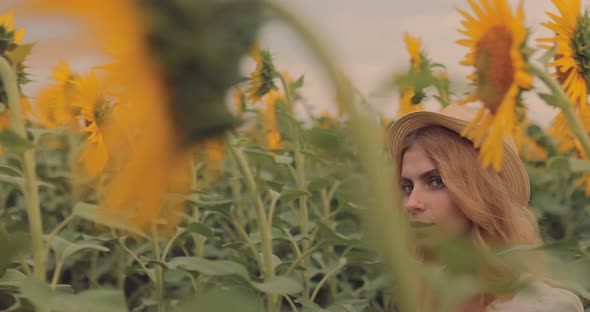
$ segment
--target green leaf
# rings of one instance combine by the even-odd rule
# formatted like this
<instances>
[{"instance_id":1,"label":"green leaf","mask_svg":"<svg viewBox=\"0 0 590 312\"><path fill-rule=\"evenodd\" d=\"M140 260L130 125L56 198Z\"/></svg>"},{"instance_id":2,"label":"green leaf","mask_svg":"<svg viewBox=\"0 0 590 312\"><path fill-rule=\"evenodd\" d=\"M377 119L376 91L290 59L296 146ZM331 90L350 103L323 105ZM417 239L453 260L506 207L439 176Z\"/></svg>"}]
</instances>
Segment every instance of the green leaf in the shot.
<instances>
[{"instance_id":1,"label":"green leaf","mask_svg":"<svg viewBox=\"0 0 590 312\"><path fill-rule=\"evenodd\" d=\"M27 279L27 276L18 270L9 268L4 273L0 279L0 290L4 290L13 291L17 290L20 286L23 280Z\"/></svg>"},{"instance_id":2,"label":"green leaf","mask_svg":"<svg viewBox=\"0 0 590 312\"><path fill-rule=\"evenodd\" d=\"M248 157L260 163L269 162L274 160L274 157L272 153L265 149L259 148L261 147L249 147L241 149L248 155Z\"/></svg>"},{"instance_id":3,"label":"green leaf","mask_svg":"<svg viewBox=\"0 0 590 312\"><path fill-rule=\"evenodd\" d=\"M320 177L315 177L313 178L312 178L308 185L308 190L311 192L319 191L322 189L330 187L333 183L332 179Z\"/></svg>"},{"instance_id":4,"label":"green leaf","mask_svg":"<svg viewBox=\"0 0 590 312\"><path fill-rule=\"evenodd\" d=\"M562 170L570 170L570 158L566 156L560 155L552 157L551 158L547 160L547 167L551 169Z\"/></svg>"},{"instance_id":5,"label":"green leaf","mask_svg":"<svg viewBox=\"0 0 590 312\"><path fill-rule=\"evenodd\" d=\"M293 83L292 87L294 92L297 89L302 87L304 83L304 75L302 75Z\"/></svg>"},{"instance_id":6,"label":"green leaf","mask_svg":"<svg viewBox=\"0 0 590 312\"><path fill-rule=\"evenodd\" d=\"M105 312L128 311L123 293L117 290L99 289L84 291L76 295L62 295L58 296L58 302L55 304L60 308L64 307L64 304L59 302L62 301L67 302L68 310L64 309L67 312L81 311L88 312Z\"/></svg>"},{"instance_id":7,"label":"green leaf","mask_svg":"<svg viewBox=\"0 0 590 312\"><path fill-rule=\"evenodd\" d=\"M173 268L189 271L199 272L206 275L215 276L220 276L235 275L245 278L243 279L249 280L248 272L244 266L236 262L225 260L210 260L198 257L177 257L169 261L168 265Z\"/></svg>"},{"instance_id":8,"label":"green leaf","mask_svg":"<svg viewBox=\"0 0 590 312\"><path fill-rule=\"evenodd\" d=\"M312 194L304 190L294 189L287 189L280 192L280 198L282 201L289 202L294 201L300 197L307 196L311 196Z\"/></svg>"},{"instance_id":9,"label":"green leaf","mask_svg":"<svg viewBox=\"0 0 590 312\"><path fill-rule=\"evenodd\" d=\"M236 290L218 289L214 289L190 299L186 299L181 302L176 307L172 308L172 312L220 312L229 311L254 312L265 311L264 307L257 295Z\"/></svg>"},{"instance_id":10,"label":"green leaf","mask_svg":"<svg viewBox=\"0 0 590 312\"><path fill-rule=\"evenodd\" d=\"M554 45L552 48L544 52L542 56L538 58L538 61L545 66L552 60L554 56L556 51L556 47Z\"/></svg>"},{"instance_id":11,"label":"green leaf","mask_svg":"<svg viewBox=\"0 0 590 312\"><path fill-rule=\"evenodd\" d=\"M570 170L573 172L585 173L589 173L590 171L590 162L580 159L574 158L570 158L569 161Z\"/></svg>"},{"instance_id":12,"label":"green leaf","mask_svg":"<svg viewBox=\"0 0 590 312\"><path fill-rule=\"evenodd\" d=\"M551 106L559 108L561 107L561 102L560 98L552 94L539 93L538 96L548 104Z\"/></svg>"},{"instance_id":13,"label":"green leaf","mask_svg":"<svg viewBox=\"0 0 590 312\"><path fill-rule=\"evenodd\" d=\"M22 153L33 147L33 144L28 140L23 138L18 135L13 131L7 128L6 128L0 132L0 143L2 146L12 150L17 153Z\"/></svg>"},{"instance_id":14,"label":"green leaf","mask_svg":"<svg viewBox=\"0 0 590 312\"><path fill-rule=\"evenodd\" d=\"M72 213L80 218L100 224L119 229L144 237L148 237L141 229L119 221L115 219L100 212L98 206L84 202L79 202L75 204Z\"/></svg>"},{"instance_id":15,"label":"green leaf","mask_svg":"<svg viewBox=\"0 0 590 312\"><path fill-rule=\"evenodd\" d=\"M327 310L325 310L315 303L304 297L301 297L297 299L296 298L295 302L301 304L301 306L305 309L304 311L320 312L324 312Z\"/></svg>"},{"instance_id":16,"label":"green leaf","mask_svg":"<svg viewBox=\"0 0 590 312\"><path fill-rule=\"evenodd\" d=\"M0 174L4 174L10 176L12 176L23 177L24 175L21 170L15 167L7 165L0 165Z\"/></svg>"},{"instance_id":17,"label":"green leaf","mask_svg":"<svg viewBox=\"0 0 590 312\"><path fill-rule=\"evenodd\" d=\"M53 311L68 312L107 312L128 311L123 294L119 291L114 290L100 289L84 291L76 295L64 293L58 290L54 290L47 284L41 281L31 278L22 281L21 290L22 296L30 301L37 306Z\"/></svg>"},{"instance_id":18,"label":"green leaf","mask_svg":"<svg viewBox=\"0 0 590 312\"><path fill-rule=\"evenodd\" d=\"M552 157L547 160L547 167L551 169L560 170L566 170L577 173L586 173L590 172L590 162L584 160L562 155Z\"/></svg>"},{"instance_id":19,"label":"green leaf","mask_svg":"<svg viewBox=\"0 0 590 312\"><path fill-rule=\"evenodd\" d=\"M340 146L338 137L334 131L328 129L316 128L312 128L307 131L309 142L313 145L319 147L324 150L331 150L336 151L340 150Z\"/></svg>"},{"instance_id":20,"label":"green leaf","mask_svg":"<svg viewBox=\"0 0 590 312\"><path fill-rule=\"evenodd\" d=\"M289 278L279 276L268 282L262 283L257 283L253 282L251 285L260 291L269 294L295 294L301 292L303 289L302 285L299 282Z\"/></svg>"},{"instance_id":21,"label":"green leaf","mask_svg":"<svg viewBox=\"0 0 590 312\"><path fill-rule=\"evenodd\" d=\"M34 304L38 306L47 306L51 301L55 295L54 292L49 285L41 281L31 278L29 278L22 281L21 286L21 292L23 296L29 300Z\"/></svg>"},{"instance_id":22,"label":"green leaf","mask_svg":"<svg viewBox=\"0 0 590 312\"><path fill-rule=\"evenodd\" d=\"M323 223L318 223L319 232L321 238L335 244L348 245L354 246L360 244L360 238L358 232L356 235L348 236L343 235L338 233L327 225Z\"/></svg>"},{"instance_id":23,"label":"green leaf","mask_svg":"<svg viewBox=\"0 0 590 312\"><path fill-rule=\"evenodd\" d=\"M228 207L232 205L233 204L233 200L232 199L210 200L203 200L200 195L196 194L191 194L186 197L187 200L196 205L203 208L220 207L218 206Z\"/></svg>"},{"instance_id":24,"label":"green leaf","mask_svg":"<svg viewBox=\"0 0 590 312\"><path fill-rule=\"evenodd\" d=\"M29 234L21 233L6 234L2 233L0 236L0 270L2 270L10 265L14 257L15 257L23 251L28 248L30 240Z\"/></svg>"},{"instance_id":25,"label":"green leaf","mask_svg":"<svg viewBox=\"0 0 590 312\"><path fill-rule=\"evenodd\" d=\"M197 233L209 238L214 236L215 235L212 229L201 223L197 222L193 222L189 224L184 228L179 228L184 232L180 235L184 235L188 233Z\"/></svg>"},{"instance_id":26,"label":"green leaf","mask_svg":"<svg viewBox=\"0 0 590 312\"><path fill-rule=\"evenodd\" d=\"M79 251L89 249L97 250L105 252L109 251L109 248L100 245L94 244L87 244L89 243L79 244L70 242L58 236L54 236L51 245L52 249L55 253L56 258L60 261L63 261L73 254Z\"/></svg>"}]
</instances>

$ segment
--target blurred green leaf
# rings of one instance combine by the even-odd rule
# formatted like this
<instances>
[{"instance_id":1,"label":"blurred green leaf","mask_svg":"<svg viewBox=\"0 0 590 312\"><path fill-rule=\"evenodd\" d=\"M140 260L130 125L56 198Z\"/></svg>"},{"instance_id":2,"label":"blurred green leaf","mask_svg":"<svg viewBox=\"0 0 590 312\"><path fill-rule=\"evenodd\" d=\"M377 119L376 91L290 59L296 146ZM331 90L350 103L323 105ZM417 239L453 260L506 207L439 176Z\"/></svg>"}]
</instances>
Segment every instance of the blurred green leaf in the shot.
<instances>
[{"instance_id":1,"label":"blurred green leaf","mask_svg":"<svg viewBox=\"0 0 590 312\"><path fill-rule=\"evenodd\" d=\"M270 294L295 294L303 291L303 286L298 282L290 278L284 277L278 276L280 277L276 277L271 281L263 283L251 283L255 288L262 292Z\"/></svg>"},{"instance_id":2,"label":"blurred green leaf","mask_svg":"<svg viewBox=\"0 0 590 312\"><path fill-rule=\"evenodd\" d=\"M198 257L176 257L168 262L169 267L190 271L199 272L206 275L216 276L235 275L242 277L247 280L249 280L248 272L244 266L236 262L225 260L210 260Z\"/></svg>"},{"instance_id":3,"label":"blurred green leaf","mask_svg":"<svg viewBox=\"0 0 590 312\"><path fill-rule=\"evenodd\" d=\"M59 261L63 261L69 257L73 254L80 251L88 249L99 250L99 251L108 252L109 248L99 245L95 244L81 243L81 244L70 242L58 236L54 236L51 243L51 247L54 252L56 257Z\"/></svg>"},{"instance_id":4,"label":"blurred green leaf","mask_svg":"<svg viewBox=\"0 0 590 312\"><path fill-rule=\"evenodd\" d=\"M23 174L21 170L15 167L8 165L0 165L0 174L5 174L9 176L12 176L23 177Z\"/></svg>"},{"instance_id":5,"label":"blurred green leaf","mask_svg":"<svg viewBox=\"0 0 590 312\"><path fill-rule=\"evenodd\" d=\"M15 269L6 269L4 273L0 279L0 290L14 291L19 289L22 281L27 279L27 276L21 272Z\"/></svg>"},{"instance_id":6,"label":"blurred green leaf","mask_svg":"<svg viewBox=\"0 0 590 312\"><path fill-rule=\"evenodd\" d=\"M229 289L212 289L205 293L190 299L185 299L175 307L171 308L173 312L222 312L229 311L254 312L265 311L264 307L257 295L237 290Z\"/></svg>"},{"instance_id":7,"label":"blurred green leaf","mask_svg":"<svg viewBox=\"0 0 590 312\"><path fill-rule=\"evenodd\" d=\"M33 147L33 144L29 140L22 138L13 131L5 127L0 133L0 144L4 147L12 150L17 153L22 153Z\"/></svg>"},{"instance_id":8,"label":"blurred green leaf","mask_svg":"<svg viewBox=\"0 0 590 312\"><path fill-rule=\"evenodd\" d=\"M100 211L98 206L84 202L77 202L74 207L72 213L73 214L83 219L100 224L130 232L136 235L147 237L145 233L140 229L136 227L131 226L128 224L115 219L111 216L106 215Z\"/></svg>"},{"instance_id":9,"label":"blurred green leaf","mask_svg":"<svg viewBox=\"0 0 590 312\"><path fill-rule=\"evenodd\" d=\"M83 291L75 295L64 293L58 290L54 290L47 284L36 279L28 278L22 282L21 291L23 297L29 300L37 306L54 311L67 312L107 312L128 311L123 294L119 291L114 290L100 289Z\"/></svg>"},{"instance_id":10,"label":"blurred green leaf","mask_svg":"<svg viewBox=\"0 0 590 312\"><path fill-rule=\"evenodd\" d=\"M311 193L308 192L304 190L292 189L286 189L280 192L280 198L282 201L289 202L293 201L299 198L300 197L307 196L311 196Z\"/></svg>"}]
</instances>

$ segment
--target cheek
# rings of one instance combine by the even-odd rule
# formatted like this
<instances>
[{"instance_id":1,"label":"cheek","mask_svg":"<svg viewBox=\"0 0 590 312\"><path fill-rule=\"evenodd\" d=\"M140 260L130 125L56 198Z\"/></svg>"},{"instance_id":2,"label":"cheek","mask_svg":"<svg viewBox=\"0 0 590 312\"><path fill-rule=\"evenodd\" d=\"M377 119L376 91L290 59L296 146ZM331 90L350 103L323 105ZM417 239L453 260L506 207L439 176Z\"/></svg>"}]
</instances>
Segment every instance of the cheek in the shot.
<instances>
[{"instance_id":1,"label":"cheek","mask_svg":"<svg viewBox=\"0 0 590 312\"><path fill-rule=\"evenodd\" d=\"M433 213L436 221L439 226L449 233L457 235L464 234L469 228L470 222L464 215L448 193L446 192L442 192L437 195L437 204L433 210Z\"/></svg>"}]
</instances>

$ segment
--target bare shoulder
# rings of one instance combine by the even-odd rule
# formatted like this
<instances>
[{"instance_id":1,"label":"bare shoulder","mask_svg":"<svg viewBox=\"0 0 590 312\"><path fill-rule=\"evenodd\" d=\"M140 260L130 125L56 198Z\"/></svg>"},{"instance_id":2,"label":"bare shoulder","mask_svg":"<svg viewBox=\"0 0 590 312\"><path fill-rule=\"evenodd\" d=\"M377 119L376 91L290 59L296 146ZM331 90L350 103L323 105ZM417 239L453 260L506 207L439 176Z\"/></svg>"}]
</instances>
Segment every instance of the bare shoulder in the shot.
<instances>
[{"instance_id":1,"label":"bare shoulder","mask_svg":"<svg viewBox=\"0 0 590 312\"><path fill-rule=\"evenodd\" d=\"M509 312L516 311L521 312L525 311L530 312L551 312L555 311L566 312L584 312L583 306L579 298L573 293L567 290L553 287L543 282L535 282L528 288L519 292L511 300L495 300L487 307L486 312Z\"/></svg>"}]
</instances>

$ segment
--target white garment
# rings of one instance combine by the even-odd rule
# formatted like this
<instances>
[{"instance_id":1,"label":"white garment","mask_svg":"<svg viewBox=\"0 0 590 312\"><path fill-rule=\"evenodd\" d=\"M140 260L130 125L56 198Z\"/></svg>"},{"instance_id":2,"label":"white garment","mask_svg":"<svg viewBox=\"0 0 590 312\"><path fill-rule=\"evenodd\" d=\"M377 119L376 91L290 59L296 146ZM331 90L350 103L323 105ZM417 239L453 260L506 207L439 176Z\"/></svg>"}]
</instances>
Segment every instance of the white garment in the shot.
<instances>
[{"instance_id":1,"label":"white garment","mask_svg":"<svg viewBox=\"0 0 590 312\"><path fill-rule=\"evenodd\" d=\"M543 282L534 282L527 288L517 293L513 298L506 300L497 299L491 302L487 307L486 312L583 312L584 308L579 298L574 294L567 290L559 288L555 288Z\"/></svg>"}]
</instances>

